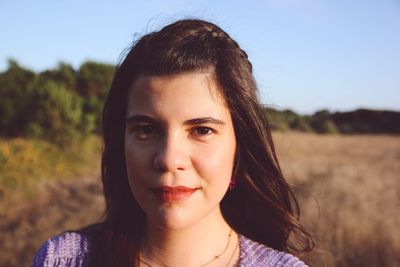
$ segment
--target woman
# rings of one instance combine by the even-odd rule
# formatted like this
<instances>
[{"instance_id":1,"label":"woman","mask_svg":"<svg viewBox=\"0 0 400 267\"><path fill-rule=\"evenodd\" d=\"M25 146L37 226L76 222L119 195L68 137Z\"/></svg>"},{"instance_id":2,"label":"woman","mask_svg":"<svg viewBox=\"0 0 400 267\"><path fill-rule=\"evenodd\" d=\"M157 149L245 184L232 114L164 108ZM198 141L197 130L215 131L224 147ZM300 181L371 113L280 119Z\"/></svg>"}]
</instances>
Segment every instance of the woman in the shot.
<instances>
[{"instance_id":1,"label":"woman","mask_svg":"<svg viewBox=\"0 0 400 267\"><path fill-rule=\"evenodd\" d=\"M33 266L306 266L299 259L292 255L311 250L313 245L311 238L300 225L297 214L298 207L293 194L283 176L277 160L270 130L256 95L257 91L251 65L246 54L230 36L214 24L199 20L182 20L171 24L156 32L145 35L134 44L123 61L118 67L103 112L104 146L102 161L102 178L106 202L105 221L76 232L68 232L53 238L44 244L34 259Z\"/></svg>"}]
</instances>

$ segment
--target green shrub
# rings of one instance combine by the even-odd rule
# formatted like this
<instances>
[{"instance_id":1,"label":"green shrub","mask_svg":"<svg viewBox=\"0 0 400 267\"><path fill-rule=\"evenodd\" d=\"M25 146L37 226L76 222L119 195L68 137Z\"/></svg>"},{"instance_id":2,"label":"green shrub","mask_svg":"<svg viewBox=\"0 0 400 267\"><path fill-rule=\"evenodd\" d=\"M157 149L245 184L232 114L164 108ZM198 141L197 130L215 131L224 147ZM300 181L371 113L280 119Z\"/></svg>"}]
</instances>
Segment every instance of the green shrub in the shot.
<instances>
[{"instance_id":1,"label":"green shrub","mask_svg":"<svg viewBox=\"0 0 400 267\"><path fill-rule=\"evenodd\" d=\"M330 112L327 110L323 110L316 112L310 119L310 124L312 128L315 132L320 133L328 134L337 133L338 131L334 122L332 121Z\"/></svg>"},{"instance_id":2,"label":"green shrub","mask_svg":"<svg viewBox=\"0 0 400 267\"><path fill-rule=\"evenodd\" d=\"M30 102L29 95L29 90L36 77L35 73L22 67L14 60L9 60L9 67L4 73L0 73L0 135L5 136L20 136L24 134L24 130L27 122L27 106Z\"/></svg>"},{"instance_id":3,"label":"green shrub","mask_svg":"<svg viewBox=\"0 0 400 267\"><path fill-rule=\"evenodd\" d=\"M72 142L83 138L93 129L94 125L93 120L86 116L82 112L82 98L69 91L62 85L50 80L40 80L32 87L31 98L30 113L29 122L27 126L27 135L30 137L43 138L61 145L67 145Z\"/></svg>"}]
</instances>

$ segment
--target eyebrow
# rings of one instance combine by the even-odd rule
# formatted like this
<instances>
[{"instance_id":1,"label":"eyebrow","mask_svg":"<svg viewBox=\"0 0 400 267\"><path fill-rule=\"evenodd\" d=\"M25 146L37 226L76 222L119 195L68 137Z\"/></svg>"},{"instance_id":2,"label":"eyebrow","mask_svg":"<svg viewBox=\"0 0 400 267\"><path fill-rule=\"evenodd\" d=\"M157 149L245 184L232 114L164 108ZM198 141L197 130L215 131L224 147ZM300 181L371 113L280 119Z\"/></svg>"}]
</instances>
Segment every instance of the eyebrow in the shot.
<instances>
[{"instance_id":1,"label":"eyebrow","mask_svg":"<svg viewBox=\"0 0 400 267\"><path fill-rule=\"evenodd\" d=\"M223 125L227 124L223 121L212 117L199 117L201 118L196 118L184 121L184 125L195 125L211 123L212 124ZM137 122L142 122L155 123L158 121L157 120L149 116L143 115L131 115L133 116L128 116L126 120L126 123Z\"/></svg>"},{"instance_id":2,"label":"eyebrow","mask_svg":"<svg viewBox=\"0 0 400 267\"><path fill-rule=\"evenodd\" d=\"M200 117L202 118L197 118L188 120L183 123L186 125L193 125L204 124L208 123L220 125L226 125L224 124L226 123L221 120L211 117Z\"/></svg>"},{"instance_id":3,"label":"eyebrow","mask_svg":"<svg viewBox=\"0 0 400 267\"><path fill-rule=\"evenodd\" d=\"M133 116L128 116L126 120L126 123L135 122L146 122L153 123L157 121L153 118L149 116L143 115L131 115Z\"/></svg>"}]
</instances>

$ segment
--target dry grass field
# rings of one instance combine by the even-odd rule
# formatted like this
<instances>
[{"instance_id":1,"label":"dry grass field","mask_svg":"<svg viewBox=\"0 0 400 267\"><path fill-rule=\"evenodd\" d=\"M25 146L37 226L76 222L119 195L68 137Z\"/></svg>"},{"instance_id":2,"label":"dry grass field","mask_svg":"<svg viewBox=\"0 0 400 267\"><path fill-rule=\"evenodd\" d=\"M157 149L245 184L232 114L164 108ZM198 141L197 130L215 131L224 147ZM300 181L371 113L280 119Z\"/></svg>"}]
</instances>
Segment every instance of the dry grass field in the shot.
<instances>
[{"instance_id":1,"label":"dry grass field","mask_svg":"<svg viewBox=\"0 0 400 267\"><path fill-rule=\"evenodd\" d=\"M313 256L316 266L400 266L400 137L388 136L359 136L323 135L292 133L276 133L274 137L278 152L278 156L288 180L294 184L301 205L303 222L315 236L321 249L325 252Z\"/></svg>"},{"instance_id":2,"label":"dry grass field","mask_svg":"<svg viewBox=\"0 0 400 267\"><path fill-rule=\"evenodd\" d=\"M319 250L308 257L309 262L314 266L400 266L400 136L362 136L320 135L289 132L287 133L274 133L274 138L281 164L288 179L294 187L302 209L302 221L307 228L316 238ZM76 228L95 221L100 217L103 207L98 174L66 180L55 180L41 184L35 196L28 201L13 206L0 221L0 266L28 266L33 255L41 243L49 237L62 231Z\"/></svg>"}]
</instances>

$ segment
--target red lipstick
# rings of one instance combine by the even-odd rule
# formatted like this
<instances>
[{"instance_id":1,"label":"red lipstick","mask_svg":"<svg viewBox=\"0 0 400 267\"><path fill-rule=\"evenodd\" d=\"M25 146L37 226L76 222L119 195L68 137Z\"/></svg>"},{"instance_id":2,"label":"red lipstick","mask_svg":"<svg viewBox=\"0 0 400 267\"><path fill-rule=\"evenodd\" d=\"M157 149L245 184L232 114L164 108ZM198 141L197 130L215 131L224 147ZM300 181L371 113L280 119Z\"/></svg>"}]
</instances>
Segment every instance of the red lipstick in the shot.
<instances>
[{"instance_id":1,"label":"red lipstick","mask_svg":"<svg viewBox=\"0 0 400 267\"><path fill-rule=\"evenodd\" d=\"M153 190L153 191L162 201L167 202L183 201L193 194L199 188L191 188L183 186L173 186L175 187L167 186L162 186Z\"/></svg>"}]
</instances>

